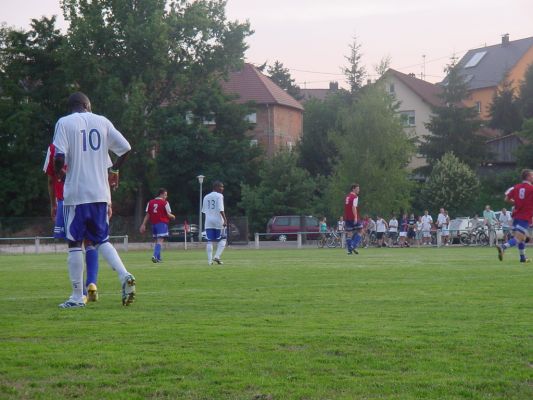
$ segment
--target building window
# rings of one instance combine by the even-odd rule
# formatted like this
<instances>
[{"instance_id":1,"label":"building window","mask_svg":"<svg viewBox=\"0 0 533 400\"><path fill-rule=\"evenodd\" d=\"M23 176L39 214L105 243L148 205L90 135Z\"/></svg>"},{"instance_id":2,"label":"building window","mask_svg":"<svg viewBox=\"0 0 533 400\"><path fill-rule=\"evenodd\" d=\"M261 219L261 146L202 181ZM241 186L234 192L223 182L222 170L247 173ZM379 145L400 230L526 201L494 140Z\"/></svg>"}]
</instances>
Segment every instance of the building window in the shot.
<instances>
[{"instance_id":1,"label":"building window","mask_svg":"<svg viewBox=\"0 0 533 400\"><path fill-rule=\"evenodd\" d=\"M250 114L249 114L245 116L245 121L250 122L248 123L256 124L257 122L257 113L255 112Z\"/></svg>"},{"instance_id":2,"label":"building window","mask_svg":"<svg viewBox=\"0 0 533 400\"><path fill-rule=\"evenodd\" d=\"M402 111L400 113L403 124L406 127L414 127L416 124L415 111Z\"/></svg>"},{"instance_id":3,"label":"building window","mask_svg":"<svg viewBox=\"0 0 533 400\"><path fill-rule=\"evenodd\" d=\"M470 59L464 67L465 68L469 68L477 66L482 59L487 53L487 51L479 51L481 52L476 52Z\"/></svg>"},{"instance_id":4,"label":"building window","mask_svg":"<svg viewBox=\"0 0 533 400\"><path fill-rule=\"evenodd\" d=\"M251 139L250 142L250 147L257 147L258 145L258 140L256 139Z\"/></svg>"},{"instance_id":5,"label":"building window","mask_svg":"<svg viewBox=\"0 0 533 400\"><path fill-rule=\"evenodd\" d=\"M478 114L481 114L481 102L479 101L477 101L475 107L476 109Z\"/></svg>"},{"instance_id":6,"label":"building window","mask_svg":"<svg viewBox=\"0 0 533 400\"><path fill-rule=\"evenodd\" d=\"M390 83L389 88L389 93L391 94L395 94L395 87L394 83Z\"/></svg>"}]
</instances>

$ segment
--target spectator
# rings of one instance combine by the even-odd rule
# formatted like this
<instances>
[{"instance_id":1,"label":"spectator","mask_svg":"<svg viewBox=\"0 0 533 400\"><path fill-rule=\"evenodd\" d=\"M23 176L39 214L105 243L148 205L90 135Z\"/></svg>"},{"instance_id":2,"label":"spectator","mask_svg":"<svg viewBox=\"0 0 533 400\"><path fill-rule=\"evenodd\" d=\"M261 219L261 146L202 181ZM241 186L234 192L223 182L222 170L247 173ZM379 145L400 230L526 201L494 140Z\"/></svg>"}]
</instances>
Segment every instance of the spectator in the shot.
<instances>
[{"instance_id":1,"label":"spectator","mask_svg":"<svg viewBox=\"0 0 533 400\"><path fill-rule=\"evenodd\" d=\"M449 218L447 210L443 210L444 219L441 225L441 230L440 234L441 234L442 245L447 246L449 245L449 235L450 237L449 230L450 218Z\"/></svg>"},{"instance_id":2,"label":"spectator","mask_svg":"<svg viewBox=\"0 0 533 400\"><path fill-rule=\"evenodd\" d=\"M386 247L386 243L384 241L384 237L388 227L386 222L382 217L378 215L376 221L376 231L377 243L378 247Z\"/></svg>"},{"instance_id":3,"label":"spectator","mask_svg":"<svg viewBox=\"0 0 533 400\"><path fill-rule=\"evenodd\" d=\"M344 217L342 216L340 216L337 223L337 230L340 234L341 233L345 231L345 226Z\"/></svg>"},{"instance_id":4,"label":"spectator","mask_svg":"<svg viewBox=\"0 0 533 400\"><path fill-rule=\"evenodd\" d=\"M509 240L511 236L511 230L512 220L513 220L510 212L505 209L507 208L502 208L500 215L498 219L503 231L504 241L504 242Z\"/></svg>"},{"instance_id":5,"label":"spectator","mask_svg":"<svg viewBox=\"0 0 533 400\"><path fill-rule=\"evenodd\" d=\"M406 213L404 213L401 219L400 223L399 242L399 246L402 247L409 247L409 243L407 241L407 236L409 224L408 223L408 218Z\"/></svg>"},{"instance_id":6,"label":"spectator","mask_svg":"<svg viewBox=\"0 0 533 400\"><path fill-rule=\"evenodd\" d=\"M369 244L372 242L372 238L376 236L376 222L369 216L367 216L367 227L365 233L365 240L366 240L365 244L365 248L368 248Z\"/></svg>"},{"instance_id":7,"label":"spectator","mask_svg":"<svg viewBox=\"0 0 533 400\"><path fill-rule=\"evenodd\" d=\"M422 241L423 245L430 245L431 243L431 228L433 223L433 219L432 218L429 214L429 210L424 210L424 214L421 218L422 226Z\"/></svg>"},{"instance_id":8,"label":"spectator","mask_svg":"<svg viewBox=\"0 0 533 400\"><path fill-rule=\"evenodd\" d=\"M408 241L409 245L413 245L417 240L417 221L413 213L411 213L408 220L408 234L407 232Z\"/></svg>"},{"instance_id":9,"label":"spectator","mask_svg":"<svg viewBox=\"0 0 533 400\"><path fill-rule=\"evenodd\" d=\"M389 222L389 246L393 246L397 242L398 236L398 229L399 225L398 221L395 216L396 215L392 215L392 217Z\"/></svg>"},{"instance_id":10,"label":"spectator","mask_svg":"<svg viewBox=\"0 0 533 400\"><path fill-rule=\"evenodd\" d=\"M486 205L485 209L483 212L483 216L485 225L488 227L489 241L489 246L492 246L496 244L496 233L495 229L496 221L496 216L493 210L492 211L490 205Z\"/></svg>"}]
</instances>

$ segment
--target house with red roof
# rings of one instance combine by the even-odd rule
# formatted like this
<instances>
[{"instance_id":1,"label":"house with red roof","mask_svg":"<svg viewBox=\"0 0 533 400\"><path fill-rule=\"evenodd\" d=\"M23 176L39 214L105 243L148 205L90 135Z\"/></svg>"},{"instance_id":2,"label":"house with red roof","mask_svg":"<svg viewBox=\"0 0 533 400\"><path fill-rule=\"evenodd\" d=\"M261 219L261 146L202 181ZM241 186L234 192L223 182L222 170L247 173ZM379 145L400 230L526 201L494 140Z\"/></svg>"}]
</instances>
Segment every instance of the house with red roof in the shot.
<instances>
[{"instance_id":1,"label":"house with red roof","mask_svg":"<svg viewBox=\"0 0 533 400\"><path fill-rule=\"evenodd\" d=\"M441 87L418 78L413 74L405 74L393 69L389 69L381 79L384 80L385 90L399 102L399 113L402 117L405 132L419 143L423 141L423 137L432 133L426 128L425 124L429 122L432 114L432 107L443 105L443 101L439 96L442 91ZM426 165L426 160L422 155L416 154L412 159L409 165L410 170Z\"/></svg>"},{"instance_id":2,"label":"house with red roof","mask_svg":"<svg viewBox=\"0 0 533 400\"><path fill-rule=\"evenodd\" d=\"M241 70L230 73L228 79L222 82L222 87L225 93L237 96L235 101L239 103L253 102L256 106L255 113L247 117L254 126L250 134L252 143L262 146L270 157L283 148L292 149L302 137L303 131L303 117L304 107L297 101L251 64L245 63Z\"/></svg>"}]
</instances>

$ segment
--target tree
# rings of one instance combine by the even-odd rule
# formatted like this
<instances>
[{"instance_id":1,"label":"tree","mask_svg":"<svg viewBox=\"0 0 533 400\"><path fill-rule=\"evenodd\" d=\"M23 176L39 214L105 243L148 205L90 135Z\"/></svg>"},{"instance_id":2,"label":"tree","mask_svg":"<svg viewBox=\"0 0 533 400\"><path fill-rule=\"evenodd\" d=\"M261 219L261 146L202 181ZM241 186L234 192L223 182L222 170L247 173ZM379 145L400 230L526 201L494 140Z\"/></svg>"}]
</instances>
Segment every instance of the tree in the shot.
<instances>
[{"instance_id":1,"label":"tree","mask_svg":"<svg viewBox=\"0 0 533 400\"><path fill-rule=\"evenodd\" d=\"M533 118L533 64L530 64L526 71L524 78L521 82L518 101L521 109L522 117L525 119Z\"/></svg>"},{"instance_id":2,"label":"tree","mask_svg":"<svg viewBox=\"0 0 533 400\"><path fill-rule=\"evenodd\" d=\"M476 197L479 186L479 181L475 173L467 164L460 161L452 152L444 153L442 158L436 162L423 188L422 195L428 208L433 209L437 209L443 207L448 210L450 215L463 215L474 212L471 206Z\"/></svg>"},{"instance_id":3,"label":"tree","mask_svg":"<svg viewBox=\"0 0 533 400\"><path fill-rule=\"evenodd\" d=\"M260 180L257 185L242 184L242 198L240 205L244 210L249 219L251 232L265 232L267 221L274 215L299 215L312 214L315 209L316 193L317 189L316 184L307 171L297 166L297 158L294 153L287 151L281 151L269 160L265 160L259 171Z\"/></svg>"},{"instance_id":4,"label":"tree","mask_svg":"<svg viewBox=\"0 0 533 400\"><path fill-rule=\"evenodd\" d=\"M340 115L338 129L332 136L338 150L338 159L331 178L327 196L333 215L340 215L342 208L341 200L349 187L354 181L361 185L361 205L362 213L381 213L386 214L408 208L410 201L410 183L406 167L414 150L414 145L405 133L391 97L377 84L365 87L356 104L351 104L343 108Z\"/></svg>"},{"instance_id":5,"label":"tree","mask_svg":"<svg viewBox=\"0 0 533 400\"><path fill-rule=\"evenodd\" d=\"M48 208L48 197L46 187L46 179L41 171L47 148L52 139L54 124L58 117L65 113L65 102L68 92L62 67L61 52L64 37L55 26L55 17L32 20L29 31L14 30L4 26L0 28L0 86L2 94L0 98L0 142L3 152L0 168L3 183L0 187L0 200L3 215L16 216L26 216L45 215Z\"/></svg>"},{"instance_id":6,"label":"tree","mask_svg":"<svg viewBox=\"0 0 533 400\"><path fill-rule=\"evenodd\" d=\"M191 167L199 168L193 173L188 167L176 172L169 191L176 193L186 193L192 198L198 187L194 177L206 166L202 157L206 146L214 146L207 140L213 133L205 127L205 121L212 119L221 98L218 82L228 71L241 65L245 48L244 39L250 33L249 24L226 21L224 0L179 1L153 0L136 1L124 0L106 0L89 2L82 0L64 0L62 4L66 20L70 22L65 61L69 76L79 89L86 92L93 101L95 112L104 111L133 144L133 150L123 176L123 185L114 196L120 200L119 204L131 206L130 198L134 196L135 216L140 220L146 198L153 185L159 185L163 166L182 164L181 157L185 155L187 160L195 160ZM179 141L180 153L168 153L164 146ZM234 161L225 159L226 169ZM189 123L187 115L194 115L194 120ZM219 148L206 150L214 153L221 147L217 141Z\"/></svg>"},{"instance_id":7,"label":"tree","mask_svg":"<svg viewBox=\"0 0 533 400\"><path fill-rule=\"evenodd\" d=\"M445 69L448 73L445 83L442 88L441 97L445 105L432 107L433 114L426 126L432 134L424 136L424 142L420 145L419 150L426 157L431 168L446 152L453 152L456 157L474 169L486 157L487 153L483 138L476 134L481 125L477 111L473 108L467 107L461 102L467 97L467 88L463 79L459 74L454 61Z\"/></svg>"},{"instance_id":8,"label":"tree","mask_svg":"<svg viewBox=\"0 0 533 400\"><path fill-rule=\"evenodd\" d=\"M267 72L271 80L293 97L298 100L302 99L302 95L300 91L300 87L294 84L295 80L291 77L289 69L284 67L284 65L279 61L275 61L274 64L268 67Z\"/></svg>"},{"instance_id":9,"label":"tree","mask_svg":"<svg viewBox=\"0 0 533 400\"><path fill-rule=\"evenodd\" d=\"M351 94L354 95L358 93L363 86L363 82L366 75L366 71L364 67L361 62L361 46L358 42L356 36L354 36L351 44L349 45L350 53L348 56L345 56L346 61L349 62L347 66L342 68L342 71L345 76L350 89Z\"/></svg>"},{"instance_id":10,"label":"tree","mask_svg":"<svg viewBox=\"0 0 533 400\"><path fill-rule=\"evenodd\" d=\"M489 107L489 113L491 118L489 126L493 128L502 130L504 134L509 134L518 131L522 124L522 119L519 104L515 98L514 89L511 82L505 79L501 87L498 88L494 95L491 103Z\"/></svg>"},{"instance_id":11,"label":"tree","mask_svg":"<svg viewBox=\"0 0 533 400\"><path fill-rule=\"evenodd\" d=\"M531 161L533 158L533 118L525 120L523 124L522 129L519 133L520 136L526 139L526 143L519 147L517 151L517 166L520 168L531 168Z\"/></svg>"}]
</instances>

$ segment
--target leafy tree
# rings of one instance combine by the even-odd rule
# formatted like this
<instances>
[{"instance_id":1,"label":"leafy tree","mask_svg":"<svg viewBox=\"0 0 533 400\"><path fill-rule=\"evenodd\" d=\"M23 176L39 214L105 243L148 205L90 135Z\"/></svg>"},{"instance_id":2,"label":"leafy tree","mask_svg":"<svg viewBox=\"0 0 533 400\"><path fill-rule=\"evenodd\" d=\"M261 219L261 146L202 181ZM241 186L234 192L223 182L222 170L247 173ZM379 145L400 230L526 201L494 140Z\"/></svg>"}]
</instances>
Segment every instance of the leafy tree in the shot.
<instances>
[{"instance_id":1,"label":"leafy tree","mask_svg":"<svg viewBox=\"0 0 533 400\"><path fill-rule=\"evenodd\" d=\"M471 168L452 153L450 152L444 154L442 158L436 162L424 186L422 193L428 208L435 209L442 207L448 210L450 215L462 215L474 212L471 208L473 200L476 198L479 186L479 181L475 173Z\"/></svg>"},{"instance_id":2,"label":"leafy tree","mask_svg":"<svg viewBox=\"0 0 533 400\"><path fill-rule=\"evenodd\" d=\"M204 121L212 119L222 97L217 83L228 71L241 65L245 48L244 39L250 33L249 24L227 21L225 14L225 1L219 0L180 1L148 0L133 2L129 0L106 0L89 2L82 0L64 0L62 4L66 20L70 22L65 58L69 76L79 89L87 93L93 101L95 112L101 112L110 118L133 144L133 150L123 176L123 185L115 195L121 205L132 207L130 198L134 197L135 215L140 219L149 190L162 183L173 193L184 193L184 204L192 203L198 188L194 177L205 167L204 152L221 152L222 141L208 141L213 133L204 127ZM161 177L169 178L162 171L170 164L183 166L185 162L190 163L182 170L172 169L176 173L172 181L162 181ZM166 148L169 143L180 143L179 153L169 153ZM187 115L194 115L193 123L187 124ZM234 160L225 160L227 169ZM247 141L241 134L240 139Z\"/></svg>"},{"instance_id":3,"label":"leafy tree","mask_svg":"<svg viewBox=\"0 0 533 400\"><path fill-rule=\"evenodd\" d=\"M352 42L349 46L350 52L348 56L345 56L346 61L349 62L347 66L342 68L342 73L346 76L346 80L349 86L352 95L357 94L363 86L363 82L366 75L366 71L361 61L362 54L361 51L361 44L358 43L356 35L354 36Z\"/></svg>"},{"instance_id":4,"label":"leafy tree","mask_svg":"<svg viewBox=\"0 0 533 400\"><path fill-rule=\"evenodd\" d=\"M444 102L443 106L432 107L433 114L425 127L433 134L424 136L425 141L420 145L419 150L426 157L431 168L446 152L453 152L456 157L471 167L476 167L485 158L487 153L483 138L475 134L481 125L477 112L474 108L465 107L462 101L467 95L467 88L463 79L459 74L454 61L446 69L448 73L441 97Z\"/></svg>"},{"instance_id":5,"label":"leafy tree","mask_svg":"<svg viewBox=\"0 0 533 400\"><path fill-rule=\"evenodd\" d=\"M335 166L327 196L333 215L340 215L342 208L342 199L350 185L354 182L361 184L361 213L388 213L409 207L411 186L406 168L415 146L404 132L400 118L397 116L395 107L390 97L379 84L365 87L357 103L344 107L340 115L338 129L332 136L338 150L338 162Z\"/></svg>"},{"instance_id":6,"label":"leafy tree","mask_svg":"<svg viewBox=\"0 0 533 400\"><path fill-rule=\"evenodd\" d=\"M267 72L270 79L283 89L289 94L293 97L298 100L302 99L302 94L301 94L299 86L295 85L295 80L291 77L289 69L284 67L280 61L275 61L274 64L268 67Z\"/></svg>"},{"instance_id":7,"label":"leafy tree","mask_svg":"<svg viewBox=\"0 0 533 400\"><path fill-rule=\"evenodd\" d=\"M518 101L520 105L522 116L525 119L533 118L533 64L530 64L526 71L524 78L520 85L519 97Z\"/></svg>"},{"instance_id":8,"label":"leafy tree","mask_svg":"<svg viewBox=\"0 0 533 400\"><path fill-rule=\"evenodd\" d=\"M533 158L533 117L524 121L522 129L519 133L520 136L526 139L526 144L523 144L517 151L517 166L520 168L531 168L531 161Z\"/></svg>"},{"instance_id":9,"label":"leafy tree","mask_svg":"<svg viewBox=\"0 0 533 400\"><path fill-rule=\"evenodd\" d=\"M297 157L293 152L281 151L269 160L265 160L259 171L260 182L256 185L242 184L242 198L240 205L244 210L249 219L251 232L264 232L269 218L275 215L298 215L311 214L315 209L314 203L316 199L317 186L307 171L297 166Z\"/></svg>"},{"instance_id":10,"label":"leafy tree","mask_svg":"<svg viewBox=\"0 0 533 400\"><path fill-rule=\"evenodd\" d=\"M0 187L0 200L3 215L14 216L22 216L47 215L48 204L46 184L46 180L41 171L47 148L52 139L54 124L58 117L65 113L65 100L69 89L65 82L61 58L61 46L65 38L55 26L55 17L32 20L29 31L14 30L5 26L0 28L0 86L1 90L0 103L0 145L3 150L3 156L0 162L0 173L2 180Z\"/></svg>"},{"instance_id":11,"label":"leafy tree","mask_svg":"<svg viewBox=\"0 0 533 400\"><path fill-rule=\"evenodd\" d=\"M495 93L489 108L491 119L489 125L490 127L502 130L504 134L509 134L518 131L522 124L522 119L519 105L515 97L514 89L511 82L506 79L502 85Z\"/></svg>"}]
</instances>

